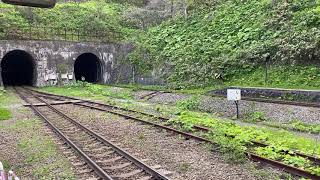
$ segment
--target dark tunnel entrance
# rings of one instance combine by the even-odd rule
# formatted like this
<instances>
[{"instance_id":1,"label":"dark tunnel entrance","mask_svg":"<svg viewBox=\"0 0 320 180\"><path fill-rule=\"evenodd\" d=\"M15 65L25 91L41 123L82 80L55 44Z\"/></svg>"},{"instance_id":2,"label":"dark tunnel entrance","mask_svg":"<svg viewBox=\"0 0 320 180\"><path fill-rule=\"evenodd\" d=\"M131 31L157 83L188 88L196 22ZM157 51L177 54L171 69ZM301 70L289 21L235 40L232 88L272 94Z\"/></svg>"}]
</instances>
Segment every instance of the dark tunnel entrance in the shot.
<instances>
[{"instance_id":1,"label":"dark tunnel entrance","mask_svg":"<svg viewBox=\"0 0 320 180\"><path fill-rule=\"evenodd\" d=\"M82 79L83 76L86 82L95 83L100 82L101 78L101 67L99 58L95 55L91 53L85 53L81 55L76 59L74 66L75 79L81 81Z\"/></svg>"},{"instance_id":2,"label":"dark tunnel entrance","mask_svg":"<svg viewBox=\"0 0 320 180\"><path fill-rule=\"evenodd\" d=\"M35 68L33 59L31 55L24 51L20 50L14 50L9 52L3 57L3 58L1 62L1 74L4 86L13 86L28 85L32 86L34 82Z\"/></svg>"}]
</instances>

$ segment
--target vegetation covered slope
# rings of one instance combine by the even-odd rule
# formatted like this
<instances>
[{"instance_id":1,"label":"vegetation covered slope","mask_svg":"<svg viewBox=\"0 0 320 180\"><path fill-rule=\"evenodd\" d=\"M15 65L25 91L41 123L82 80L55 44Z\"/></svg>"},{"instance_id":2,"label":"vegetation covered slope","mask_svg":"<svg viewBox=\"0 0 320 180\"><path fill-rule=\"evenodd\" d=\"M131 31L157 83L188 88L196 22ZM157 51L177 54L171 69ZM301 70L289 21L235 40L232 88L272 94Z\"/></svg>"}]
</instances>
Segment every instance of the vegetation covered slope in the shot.
<instances>
[{"instance_id":1,"label":"vegetation covered slope","mask_svg":"<svg viewBox=\"0 0 320 180\"><path fill-rule=\"evenodd\" d=\"M161 24L160 26L149 29L148 33L140 38L140 47L152 55L152 61L157 60L158 64L169 67L170 71L168 75L168 79L174 86L183 87L193 85L208 85L213 83L218 79L228 80L233 79L241 74L237 81L242 78L247 78L246 74L253 75L258 67L263 67L267 59L269 64L283 67L273 70L281 76L282 71L290 71L294 74L301 71L298 76L292 77L287 73L288 77L282 76L282 80L289 82L297 78L302 78L294 84L299 85L303 82L307 81L305 85L310 86L319 87L320 76L319 69L316 65L320 64L319 56L320 28L319 30L320 18L320 2L316 0L307 0L303 1L297 0L282 0L278 1L270 0L228 0L220 1L216 1L216 5L207 7L202 9L196 8L186 17L175 18ZM312 65L316 67L307 67L306 74L303 73L306 67L300 66ZM264 82L256 83L252 80L253 84L263 84Z\"/></svg>"},{"instance_id":2,"label":"vegetation covered slope","mask_svg":"<svg viewBox=\"0 0 320 180\"><path fill-rule=\"evenodd\" d=\"M32 32L37 35L35 31L46 31L48 35L50 32L60 30L62 34L65 28L69 31L75 31L75 35L79 31L83 34L96 31L112 32L123 39L130 34L131 30L122 24L122 14L132 7L128 4L121 4L96 0L95 1L75 2L58 3L53 9L43 9L8 5L0 2L0 21L2 25L0 28L0 36L3 37L8 30L11 34L15 32L24 31L22 30L28 31L31 24L32 28ZM111 39L115 37L115 35L110 37Z\"/></svg>"}]
</instances>

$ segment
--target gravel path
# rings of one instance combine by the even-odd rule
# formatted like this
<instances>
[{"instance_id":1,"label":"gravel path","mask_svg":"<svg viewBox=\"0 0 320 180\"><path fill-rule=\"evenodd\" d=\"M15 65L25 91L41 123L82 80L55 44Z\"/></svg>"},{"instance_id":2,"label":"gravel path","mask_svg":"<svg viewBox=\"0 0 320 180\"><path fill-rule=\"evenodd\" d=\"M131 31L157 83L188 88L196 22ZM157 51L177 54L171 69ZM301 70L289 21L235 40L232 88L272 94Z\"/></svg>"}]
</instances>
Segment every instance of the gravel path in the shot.
<instances>
[{"instance_id":1,"label":"gravel path","mask_svg":"<svg viewBox=\"0 0 320 180\"><path fill-rule=\"evenodd\" d=\"M320 123L320 108L306 107L296 106L290 105L276 104L259 102L245 101L240 101L240 112L242 116L249 114L256 111L264 112L267 118L273 121L281 123L287 122L294 119L297 119L307 123L316 124ZM234 103L230 102L225 99L207 96L203 96L203 97L200 103L200 109L201 111L218 113L221 116L229 118L235 116L235 107ZM156 103L169 104L173 104L178 101L186 99L192 95L181 94L167 93L165 94L161 94L149 100L149 102Z\"/></svg>"},{"instance_id":2,"label":"gravel path","mask_svg":"<svg viewBox=\"0 0 320 180\"><path fill-rule=\"evenodd\" d=\"M149 126L140 124L136 122L124 119L120 117L97 111L69 105L60 105L56 107L64 112L69 113L71 117L77 118L80 122L85 123L92 129L99 133L103 136L108 139L118 143L121 148L126 148L128 152L134 154L141 159L148 159L147 164L152 165L161 165L164 170L172 172L171 179L202 179L222 179L220 180L235 179L275 179L275 174L271 175L264 170L263 171L263 177L259 178L256 173L253 173L252 164L246 163L239 165L232 164L225 162L219 153L215 152L210 152L208 145L190 140L187 141L177 136Z\"/></svg>"}]
</instances>

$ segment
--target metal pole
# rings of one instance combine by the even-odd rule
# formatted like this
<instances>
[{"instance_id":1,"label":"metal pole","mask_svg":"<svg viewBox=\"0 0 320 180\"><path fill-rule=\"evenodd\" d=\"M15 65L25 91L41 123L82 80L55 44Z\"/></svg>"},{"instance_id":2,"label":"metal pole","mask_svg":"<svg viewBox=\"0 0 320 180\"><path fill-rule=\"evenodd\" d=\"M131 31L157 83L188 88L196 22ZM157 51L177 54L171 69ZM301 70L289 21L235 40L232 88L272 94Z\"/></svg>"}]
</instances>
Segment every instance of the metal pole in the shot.
<instances>
[{"instance_id":1,"label":"metal pole","mask_svg":"<svg viewBox=\"0 0 320 180\"><path fill-rule=\"evenodd\" d=\"M29 25L29 38L31 41L32 37L32 27L30 23Z\"/></svg>"},{"instance_id":2,"label":"metal pole","mask_svg":"<svg viewBox=\"0 0 320 180\"><path fill-rule=\"evenodd\" d=\"M64 28L65 32L65 42L67 39L67 31L66 27Z\"/></svg>"},{"instance_id":3,"label":"metal pole","mask_svg":"<svg viewBox=\"0 0 320 180\"><path fill-rule=\"evenodd\" d=\"M78 37L78 41L80 41L80 32L78 31L80 31L78 27L77 31Z\"/></svg>"},{"instance_id":4,"label":"metal pole","mask_svg":"<svg viewBox=\"0 0 320 180\"><path fill-rule=\"evenodd\" d=\"M44 25L43 30L44 28L44 34L43 38L46 39L46 27Z\"/></svg>"},{"instance_id":5,"label":"metal pole","mask_svg":"<svg viewBox=\"0 0 320 180\"><path fill-rule=\"evenodd\" d=\"M265 60L265 85L267 85L268 79L268 63L270 59L270 56L268 55Z\"/></svg>"},{"instance_id":6,"label":"metal pole","mask_svg":"<svg viewBox=\"0 0 320 180\"><path fill-rule=\"evenodd\" d=\"M237 114L237 119L239 119L239 101L235 101Z\"/></svg>"}]
</instances>

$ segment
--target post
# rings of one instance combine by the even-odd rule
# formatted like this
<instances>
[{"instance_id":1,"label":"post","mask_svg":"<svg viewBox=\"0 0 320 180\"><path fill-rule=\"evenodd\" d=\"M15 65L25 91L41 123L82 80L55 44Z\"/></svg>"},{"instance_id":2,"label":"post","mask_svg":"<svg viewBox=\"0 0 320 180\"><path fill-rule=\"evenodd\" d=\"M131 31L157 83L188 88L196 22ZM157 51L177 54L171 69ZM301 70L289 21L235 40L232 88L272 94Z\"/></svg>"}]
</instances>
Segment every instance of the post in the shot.
<instances>
[{"instance_id":1,"label":"post","mask_svg":"<svg viewBox=\"0 0 320 180\"><path fill-rule=\"evenodd\" d=\"M77 29L78 41L80 41L80 34L79 30L80 32L79 28Z\"/></svg>"},{"instance_id":2,"label":"post","mask_svg":"<svg viewBox=\"0 0 320 180\"><path fill-rule=\"evenodd\" d=\"M72 29L71 32L71 41L73 41L73 34L74 34Z\"/></svg>"},{"instance_id":3,"label":"post","mask_svg":"<svg viewBox=\"0 0 320 180\"><path fill-rule=\"evenodd\" d=\"M67 28L65 26L64 30L65 32L64 31L65 35L64 33L65 39L66 42L67 40Z\"/></svg>"},{"instance_id":4,"label":"post","mask_svg":"<svg viewBox=\"0 0 320 180\"><path fill-rule=\"evenodd\" d=\"M236 106L237 115L237 119L239 119L239 101L236 100L235 102Z\"/></svg>"},{"instance_id":5,"label":"post","mask_svg":"<svg viewBox=\"0 0 320 180\"><path fill-rule=\"evenodd\" d=\"M30 23L29 25L29 38L31 41L32 37L32 27Z\"/></svg>"},{"instance_id":6,"label":"post","mask_svg":"<svg viewBox=\"0 0 320 180\"><path fill-rule=\"evenodd\" d=\"M38 25L37 29L38 33L37 31L37 40L41 39L39 38L40 34L40 30L38 29L40 29Z\"/></svg>"},{"instance_id":7,"label":"post","mask_svg":"<svg viewBox=\"0 0 320 180\"><path fill-rule=\"evenodd\" d=\"M45 26L43 27L44 33L44 39L46 39L46 27Z\"/></svg>"},{"instance_id":8,"label":"post","mask_svg":"<svg viewBox=\"0 0 320 180\"><path fill-rule=\"evenodd\" d=\"M267 85L268 79L268 63L270 59L270 55L267 55L265 59L265 85Z\"/></svg>"}]
</instances>

